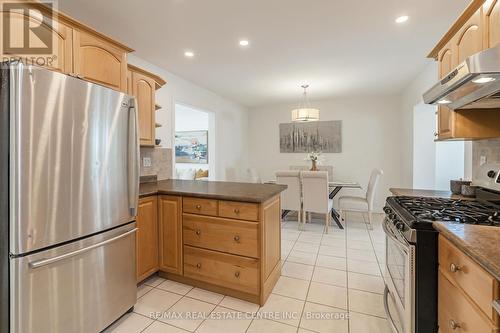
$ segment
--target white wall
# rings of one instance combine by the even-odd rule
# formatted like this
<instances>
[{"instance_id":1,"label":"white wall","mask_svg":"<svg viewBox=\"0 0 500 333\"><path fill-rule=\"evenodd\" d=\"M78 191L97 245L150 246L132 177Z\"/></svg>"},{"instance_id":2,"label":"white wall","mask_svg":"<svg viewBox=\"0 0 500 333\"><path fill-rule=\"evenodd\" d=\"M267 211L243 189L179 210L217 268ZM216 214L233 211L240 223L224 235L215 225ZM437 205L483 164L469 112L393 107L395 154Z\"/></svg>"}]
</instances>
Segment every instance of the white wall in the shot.
<instances>
[{"instance_id":1,"label":"white wall","mask_svg":"<svg viewBox=\"0 0 500 333\"><path fill-rule=\"evenodd\" d=\"M215 126L215 142L217 158L217 164L214 177L218 180L223 180L225 176L225 169L229 167L246 168L248 159L247 148L247 124L248 120L247 109L191 82L179 77L132 54L128 56L128 62L160 76L167 81L166 85L156 92L157 101L163 108L156 113L156 121L164 126L157 129L156 136L162 140L162 146L172 148L174 139L175 109L175 103L184 104L202 110L214 112L216 121Z\"/></svg>"},{"instance_id":2,"label":"white wall","mask_svg":"<svg viewBox=\"0 0 500 333\"><path fill-rule=\"evenodd\" d=\"M403 172L402 177L402 185L409 188L413 188L413 149L414 107L423 102L422 96L424 92L437 82L438 74L438 68L436 62L430 59L428 64L425 68L409 85L404 91L401 96L400 112L401 118L400 126L402 130L402 134L400 138L401 147L400 156L402 163L401 167Z\"/></svg>"},{"instance_id":3,"label":"white wall","mask_svg":"<svg viewBox=\"0 0 500 333\"><path fill-rule=\"evenodd\" d=\"M436 169L436 144L434 141L434 133L436 130L436 117L435 115L436 107L427 105L421 103L414 107L414 114L413 121L414 125L413 129L413 187L421 189L435 189Z\"/></svg>"},{"instance_id":4,"label":"white wall","mask_svg":"<svg viewBox=\"0 0 500 333\"><path fill-rule=\"evenodd\" d=\"M365 190L371 170L375 168L382 168L385 173L381 180L380 186L376 199L376 206L378 210L382 208L386 198L389 194L388 187L396 187L401 185L401 172L400 139L402 135L400 123L400 99L396 96L366 97L313 102L313 106L319 108L321 113L321 120L343 120L343 152L339 154L324 154L325 159L324 164L334 166L334 180L359 181ZM276 105L268 107L253 109L249 110L249 164L258 170L263 180L274 179L274 171L282 169L288 169L290 165L306 165L305 154L281 154L279 148L279 124L291 122L291 109L297 105ZM363 194L362 191L344 189L341 194Z\"/></svg>"}]
</instances>

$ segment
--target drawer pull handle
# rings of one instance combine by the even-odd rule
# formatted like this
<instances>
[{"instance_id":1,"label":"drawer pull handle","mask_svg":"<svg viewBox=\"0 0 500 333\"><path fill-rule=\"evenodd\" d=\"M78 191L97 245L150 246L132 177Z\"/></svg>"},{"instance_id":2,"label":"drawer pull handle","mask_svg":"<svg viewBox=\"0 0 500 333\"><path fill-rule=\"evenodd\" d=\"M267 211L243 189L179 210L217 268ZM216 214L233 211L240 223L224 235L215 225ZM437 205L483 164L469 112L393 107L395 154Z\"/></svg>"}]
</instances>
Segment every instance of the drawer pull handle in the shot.
<instances>
[{"instance_id":1,"label":"drawer pull handle","mask_svg":"<svg viewBox=\"0 0 500 333\"><path fill-rule=\"evenodd\" d=\"M234 235L234 241L239 243L240 241L240 236L236 235L235 237Z\"/></svg>"},{"instance_id":2,"label":"drawer pull handle","mask_svg":"<svg viewBox=\"0 0 500 333\"><path fill-rule=\"evenodd\" d=\"M240 212L241 211L237 208L235 208L234 211L235 214L239 214Z\"/></svg>"},{"instance_id":3,"label":"drawer pull handle","mask_svg":"<svg viewBox=\"0 0 500 333\"><path fill-rule=\"evenodd\" d=\"M199 210L201 209L201 205L196 205L195 208Z\"/></svg>"},{"instance_id":4,"label":"drawer pull handle","mask_svg":"<svg viewBox=\"0 0 500 333\"><path fill-rule=\"evenodd\" d=\"M461 270L462 268L461 266L457 265L456 265L452 263L450 266L450 271L454 273L455 273Z\"/></svg>"},{"instance_id":5,"label":"drawer pull handle","mask_svg":"<svg viewBox=\"0 0 500 333\"><path fill-rule=\"evenodd\" d=\"M459 323L455 322L454 320L450 320L449 323L450 328L454 330L461 327Z\"/></svg>"},{"instance_id":6,"label":"drawer pull handle","mask_svg":"<svg viewBox=\"0 0 500 333\"><path fill-rule=\"evenodd\" d=\"M202 267L201 263L197 263L196 267L198 268L196 269L201 269L201 265Z\"/></svg>"},{"instance_id":7,"label":"drawer pull handle","mask_svg":"<svg viewBox=\"0 0 500 333\"><path fill-rule=\"evenodd\" d=\"M234 274L236 278L239 278L240 274L240 272L238 271L236 272L234 273L236 274Z\"/></svg>"},{"instance_id":8,"label":"drawer pull handle","mask_svg":"<svg viewBox=\"0 0 500 333\"><path fill-rule=\"evenodd\" d=\"M201 230L197 229L195 232L197 236L198 234L198 236L201 235Z\"/></svg>"}]
</instances>

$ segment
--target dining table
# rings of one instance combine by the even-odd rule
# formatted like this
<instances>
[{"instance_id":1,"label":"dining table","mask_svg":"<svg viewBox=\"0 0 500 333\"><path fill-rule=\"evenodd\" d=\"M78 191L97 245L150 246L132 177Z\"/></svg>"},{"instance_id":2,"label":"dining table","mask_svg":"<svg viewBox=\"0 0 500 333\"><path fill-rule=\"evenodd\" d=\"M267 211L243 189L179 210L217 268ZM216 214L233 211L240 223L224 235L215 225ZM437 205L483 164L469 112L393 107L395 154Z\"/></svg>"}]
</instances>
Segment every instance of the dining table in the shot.
<instances>
[{"instance_id":1,"label":"dining table","mask_svg":"<svg viewBox=\"0 0 500 333\"><path fill-rule=\"evenodd\" d=\"M354 189L362 189L362 186L358 182L348 181L335 180L328 182L329 190L329 199L334 199L343 188ZM340 220L340 215L336 209L332 208L331 214L332 218L339 228L343 230L344 228ZM288 210L282 210L282 219L287 216L290 211ZM269 180L264 183L275 184L276 180Z\"/></svg>"}]
</instances>

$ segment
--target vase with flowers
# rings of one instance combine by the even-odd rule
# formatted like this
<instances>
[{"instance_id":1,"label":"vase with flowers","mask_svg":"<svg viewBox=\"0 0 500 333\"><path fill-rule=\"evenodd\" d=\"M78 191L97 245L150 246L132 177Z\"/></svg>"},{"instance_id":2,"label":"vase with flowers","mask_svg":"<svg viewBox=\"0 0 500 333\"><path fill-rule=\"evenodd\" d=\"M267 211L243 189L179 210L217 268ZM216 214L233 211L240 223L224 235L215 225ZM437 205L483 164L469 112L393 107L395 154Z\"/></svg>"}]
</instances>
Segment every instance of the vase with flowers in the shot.
<instances>
[{"instance_id":1,"label":"vase with flowers","mask_svg":"<svg viewBox=\"0 0 500 333\"><path fill-rule=\"evenodd\" d=\"M312 152L307 154L306 160L310 160L312 164L310 171L319 171L318 165L319 167L321 160L321 152Z\"/></svg>"}]
</instances>

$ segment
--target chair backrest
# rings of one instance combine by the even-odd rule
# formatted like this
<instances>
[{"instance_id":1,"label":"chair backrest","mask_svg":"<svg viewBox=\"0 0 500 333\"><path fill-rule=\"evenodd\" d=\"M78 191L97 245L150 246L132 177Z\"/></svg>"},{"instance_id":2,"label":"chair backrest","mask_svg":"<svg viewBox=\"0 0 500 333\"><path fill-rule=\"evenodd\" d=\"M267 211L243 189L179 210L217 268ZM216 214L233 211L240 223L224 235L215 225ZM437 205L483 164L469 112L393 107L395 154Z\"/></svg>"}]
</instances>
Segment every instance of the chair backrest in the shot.
<instances>
[{"instance_id":1,"label":"chair backrest","mask_svg":"<svg viewBox=\"0 0 500 333\"><path fill-rule=\"evenodd\" d=\"M301 171L302 184L303 204L303 209L308 212L323 213L328 213L328 194L328 173L325 171Z\"/></svg>"},{"instance_id":2,"label":"chair backrest","mask_svg":"<svg viewBox=\"0 0 500 333\"><path fill-rule=\"evenodd\" d=\"M287 210L292 210L301 211L301 192L300 171L276 171L276 180L277 184L287 185L289 187L281 193L281 205L282 209Z\"/></svg>"},{"instance_id":3,"label":"chair backrest","mask_svg":"<svg viewBox=\"0 0 500 333\"><path fill-rule=\"evenodd\" d=\"M366 197L368 204L369 210L372 210L373 206L376 189L378 185L380 177L383 175L383 170L379 169L373 169L370 176L369 183L367 188Z\"/></svg>"},{"instance_id":4,"label":"chair backrest","mask_svg":"<svg viewBox=\"0 0 500 333\"><path fill-rule=\"evenodd\" d=\"M247 171L247 180L251 183L262 183L262 181L256 168L248 168Z\"/></svg>"},{"instance_id":5,"label":"chair backrest","mask_svg":"<svg viewBox=\"0 0 500 333\"><path fill-rule=\"evenodd\" d=\"M333 166L329 165L319 165L318 167L319 171L327 171L329 180L333 179ZM311 167L309 164L309 166L305 165L297 166L298 165L293 165L289 167L291 171L292 170L309 171Z\"/></svg>"}]
</instances>

